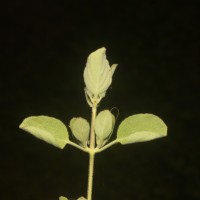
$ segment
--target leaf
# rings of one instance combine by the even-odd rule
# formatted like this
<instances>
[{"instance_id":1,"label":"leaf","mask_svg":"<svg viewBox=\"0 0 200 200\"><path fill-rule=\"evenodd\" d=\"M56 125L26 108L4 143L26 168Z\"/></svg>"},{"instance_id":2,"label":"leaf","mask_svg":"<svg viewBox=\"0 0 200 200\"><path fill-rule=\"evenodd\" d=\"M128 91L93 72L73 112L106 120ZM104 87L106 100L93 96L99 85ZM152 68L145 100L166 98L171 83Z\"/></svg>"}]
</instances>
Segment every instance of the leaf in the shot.
<instances>
[{"instance_id":1,"label":"leaf","mask_svg":"<svg viewBox=\"0 0 200 200\"><path fill-rule=\"evenodd\" d=\"M95 120L94 126L94 130L95 130L97 146L99 147L103 144L105 139L109 136L112 131L114 123L113 121L113 117L112 113L108 110L103 110L105 111L101 111L97 116Z\"/></svg>"},{"instance_id":2,"label":"leaf","mask_svg":"<svg viewBox=\"0 0 200 200\"><path fill-rule=\"evenodd\" d=\"M82 197L81 197L76 200L88 200L86 198Z\"/></svg>"},{"instance_id":3,"label":"leaf","mask_svg":"<svg viewBox=\"0 0 200 200\"><path fill-rule=\"evenodd\" d=\"M59 200L68 200L66 197L61 196L60 195Z\"/></svg>"},{"instance_id":4,"label":"leaf","mask_svg":"<svg viewBox=\"0 0 200 200\"><path fill-rule=\"evenodd\" d=\"M68 136L68 132L66 126L59 120L55 118L46 116L33 116L26 118L20 125L19 127L24 130L28 132L38 138L44 141L57 147L62 149L67 144L69 140Z\"/></svg>"},{"instance_id":5,"label":"leaf","mask_svg":"<svg viewBox=\"0 0 200 200\"><path fill-rule=\"evenodd\" d=\"M114 115L111 113L112 115L112 130L108 137L105 139L104 140L101 146L104 146L109 140L113 132L116 120Z\"/></svg>"},{"instance_id":6,"label":"leaf","mask_svg":"<svg viewBox=\"0 0 200 200\"><path fill-rule=\"evenodd\" d=\"M98 49L90 54L88 57L85 69L84 70L84 79L86 87L85 91L87 96L89 97L90 101L87 100L90 106L91 106L90 100L93 103L99 103L101 99L105 96L106 91L110 85L112 81L112 77L117 65L115 64L110 67L108 60L106 58L106 50L103 46L102 48Z\"/></svg>"},{"instance_id":7,"label":"leaf","mask_svg":"<svg viewBox=\"0 0 200 200\"><path fill-rule=\"evenodd\" d=\"M119 126L117 133L117 138L116 140L122 144L127 144L139 142L149 141L158 138L163 137L167 135L167 127L163 121L158 117L152 114L137 114L129 117L122 121L122 122Z\"/></svg>"},{"instance_id":8,"label":"leaf","mask_svg":"<svg viewBox=\"0 0 200 200\"><path fill-rule=\"evenodd\" d=\"M90 126L87 120L83 118L79 117L77 118L72 118L70 122L70 127L72 131L73 134L77 140L78 140L85 146L88 140L90 128Z\"/></svg>"}]
</instances>

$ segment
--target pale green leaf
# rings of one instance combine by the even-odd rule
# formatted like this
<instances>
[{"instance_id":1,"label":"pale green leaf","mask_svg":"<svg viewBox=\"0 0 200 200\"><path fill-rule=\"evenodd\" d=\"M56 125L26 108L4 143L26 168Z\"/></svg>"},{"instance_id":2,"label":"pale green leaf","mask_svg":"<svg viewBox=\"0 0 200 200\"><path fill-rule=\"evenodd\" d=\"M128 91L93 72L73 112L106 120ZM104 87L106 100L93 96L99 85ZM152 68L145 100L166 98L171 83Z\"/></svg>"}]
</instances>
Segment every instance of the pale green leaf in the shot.
<instances>
[{"instance_id":1,"label":"pale green leaf","mask_svg":"<svg viewBox=\"0 0 200 200\"><path fill-rule=\"evenodd\" d=\"M111 75L112 77L114 73L118 64L113 64L110 69Z\"/></svg>"},{"instance_id":2,"label":"pale green leaf","mask_svg":"<svg viewBox=\"0 0 200 200\"><path fill-rule=\"evenodd\" d=\"M76 200L88 200L86 198L82 197L81 197Z\"/></svg>"},{"instance_id":3,"label":"pale green leaf","mask_svg":"<svg viewBox=\"0 0 200 200\"><path fill-rule=\"evenodd\" d=\"M114 115L111 113L112 115L112 130L108 137L105 139L104 140L101 146L104 146L109 140L113 132L116 120Z\"/></svg>"},{"instance_id":4,"label":"pale green leaf","mask_svg":"<svg viewBox=\"0 0 200 200\"><path fill-rule=\"evenodd\" d=\"M25 119L24 120L20 125L20 128L28 132L38 138L59 148L64 148L64 147L68 142L69 141L67 128L66 127L61 121L55 118L46 116L32 116Z\"/></svg>"},{"instance_id":5,"label":"pale green leaf","mask_svg":"<svg viewBox=\"0 0 200 200\"><path fill-rule=\"evenodd\" d=\"M83 118L79 117L77 118L72 118L70 122L70 127L72 131L73 134L77 140L78 140L85 146L88 140L90 128L90 126L87 120Z\"/></svg>"},{"instance_id":6,"label":"pale green leaf","mask_svg":"<svg viewBox=\"0 0 200 200\"><path fill-rule=\"evenodd\" d=\"M126 144L147 141L166 136L167 134L167 127L163 121L158 117L152 114L137 114L129 117L124 120L119 126L117 133L117 138L116 140L122 144Z\"/></svg>"},{"instance_id":7,"label":"pale green leaf","mask_svg":"<svg viewBox=\"0 0 200 200\"><path fill-rule=\"evenodd\" d=\"M84 79L86 87L85 91L87 96L90 98L89 104L91 107L90 101L94 103L99 103L101 99L105 96L106 91L110 85L112 81L112 77L117 65L115 63L111 68L108 61L106 58L106 49L103 47L91 53L88 57L85 69L84 70Z\"/></svg>"},{"instance_id":8,"label":"pale green leaf","mask_svg":"<svg viewBox=\"0 0 200 200\"><path fill-rule=\"evenodd\" d=\"M65 197L61 196L60 198L59 196L59 200L69 200Z\"/></svg>"},{"instance_id":9,"label":"pale green leaf","mask_svg":"<svg viewBox=\"0 0 200 200\"><path fill-rule=\"evenodd\" d=\"M113 127L114 120L113 117L112 113L108 110L103 110L105 111L101 111L97 116L95 120L94 127L95 132L96 136L96 140L97 144L98 147L102 146L102 145L107 137L111 134Z\"/></svg>"}]
</instances>

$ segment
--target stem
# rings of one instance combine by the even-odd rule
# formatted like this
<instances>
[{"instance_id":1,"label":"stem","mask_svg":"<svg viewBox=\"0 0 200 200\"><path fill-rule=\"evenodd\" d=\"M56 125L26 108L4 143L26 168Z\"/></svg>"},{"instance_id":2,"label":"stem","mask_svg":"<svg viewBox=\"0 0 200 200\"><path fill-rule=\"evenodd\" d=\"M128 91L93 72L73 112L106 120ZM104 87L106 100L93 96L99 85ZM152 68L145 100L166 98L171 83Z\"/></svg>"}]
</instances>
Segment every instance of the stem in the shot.
<instances>
[{"instance_id":1,"label":"stem","mask_svg":"<svg viewBox=\"0 0 200 200\"><path fill-rule=\"evenodd\" d=\"M95 147L95 136L94 127L94 123L96 116L96 108L95 104L92 108L92 114L91 121L91 125L90 140L90 149L94 149Z\"/></svg>"},{"instance_id":2,"label":"stem","mask_svg":"<svg viewBox=\"0 0 200 200\"><path fill-rule=\"evenodd\" d=\"M87 200L92 200L92 196L93 182L94 167L94 163L95 153L89 153L89 166L88 181L88 187L87 196Z\"/></svg>"},{"instance_id":3,"label":"stem","mask_svg":"<svg viewBox=\"0 0 200 200\"><path fill-rule=\"evenodd\" d=\"M92 110L91 124L90 141L90 145L88 153L89 153L89 164L88 181L87 198L87 200L92 200L92 196L93 182L94 166L95 150L94 152L95 146L95 139L94 124L96 116L96 105L93 105Z\"/></svg>"}]
</instances>

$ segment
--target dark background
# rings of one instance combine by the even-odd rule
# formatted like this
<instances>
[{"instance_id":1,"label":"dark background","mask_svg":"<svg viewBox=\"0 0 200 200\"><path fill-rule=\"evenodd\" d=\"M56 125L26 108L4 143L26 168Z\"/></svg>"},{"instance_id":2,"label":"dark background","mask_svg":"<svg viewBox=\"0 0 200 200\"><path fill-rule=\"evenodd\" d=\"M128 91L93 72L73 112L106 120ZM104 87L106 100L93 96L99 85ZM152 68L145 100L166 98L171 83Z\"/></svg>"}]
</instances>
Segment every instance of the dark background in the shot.
<instances>
[{"instance_id":1,"label":"dark background","mask_svg":"<svg viewBox=\"0 0 200 200\"><path fill-rule=\"evenodd\" d=\"M33 137L18 128L23 119L28 116L42 114L57 117L67 124L72 117L81 116L90 119L90 110L85 100L84 93L83 72L87 57L91 52L103 46L107 47L107 56L110 62L119 64L113 79L113 83L99 109L117 107L120 113L117 124L127 116L138 113L153 113L161 117L169 127L168 137L150 142L123 146L117 145L96 156L94 187L94 200L171 200L184 199L195 200L200 199L199 120L199 49L200 45L199 12L199 6L193 1L154 1L150 0L98 1L84 0L80 1L38 0L6 0L0 7L1 20L0 43L0 107L0 159L0 199L7 200L58 200L59 195L64 195L72 200L82 195L86 196L88 155L68 145L64 150L60 150Z\"/></svg>"}]
</instances>

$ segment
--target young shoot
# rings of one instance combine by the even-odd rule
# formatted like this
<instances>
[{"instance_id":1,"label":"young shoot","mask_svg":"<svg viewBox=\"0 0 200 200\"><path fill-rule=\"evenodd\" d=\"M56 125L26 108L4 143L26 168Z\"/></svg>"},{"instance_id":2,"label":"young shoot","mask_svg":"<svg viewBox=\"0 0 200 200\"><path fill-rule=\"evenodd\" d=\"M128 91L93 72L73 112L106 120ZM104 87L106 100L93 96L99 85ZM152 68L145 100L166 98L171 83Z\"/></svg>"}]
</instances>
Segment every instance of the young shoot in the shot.
<instances>
[{"instance_id":1,"label":"young shoot","mask_svg":"<svg viewBox=\"0 0 200 200\"><path fill-rule=\"evenodd\" d=\"M88 120L81 117L73 117L69 123L70 131L76 140L69 140L69 133L66 125L56 118L42 115L38 116L31 116L23 120L19 127L34 136L58 148L62 149L67 145L73 146L89 154L89 165L88 180L87 197L81 197L76 200L92 200L93 181L95 154L107 149L113 145L119 143L123 145L139 142L144 142L163 137L167 135L167 127L163 121L158 117L152 114L144 113L146 114L135 114L124 119L120 124L117 130L115 139L110 142L111 135L113 132L115 124L115 117L109 109L97 112L97 109L100 102L105 96L107 90L110 86L112 82L112 78L117 66L117 63L110 66L106 56L106 49L103 47L89 54L83 76L85 84L85 92L86 100L91 109L91 121L89 124ZM67 197L61 196L60 195L59 200L68 200Z\"/></svg>"}]
</instances>

